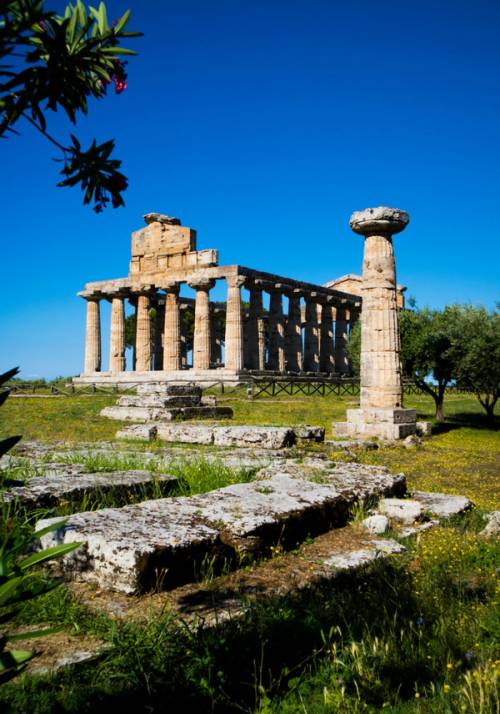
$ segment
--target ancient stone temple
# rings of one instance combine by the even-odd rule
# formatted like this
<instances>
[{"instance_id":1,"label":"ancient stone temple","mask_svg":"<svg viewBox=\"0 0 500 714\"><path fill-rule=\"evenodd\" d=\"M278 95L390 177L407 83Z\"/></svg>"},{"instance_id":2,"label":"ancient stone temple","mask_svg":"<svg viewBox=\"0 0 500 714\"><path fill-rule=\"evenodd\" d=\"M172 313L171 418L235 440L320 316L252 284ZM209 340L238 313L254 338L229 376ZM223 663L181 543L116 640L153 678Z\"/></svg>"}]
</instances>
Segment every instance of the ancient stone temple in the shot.
<instances>
[{"instance_id":1,"label":"ancient stone temple","mask_svg":"<svg viewBox=\"0 0 500 714\"><path fill-rule=\"evenodd\" d=\"M345 375L350 372L345 348L349 331L361 313L361 296L328 286L317 285L237 265L219 266L217 250L197 250L195 230L182 226L179 219L156 213L149 213L144 216L147 225L132 234L132 253L128 277L88 283L79 295L87 301L87 312L84 371L74 382L103 383L172 382L189 381L205 384L221 381L236 384L249 374L304 374ZM125 360L125 301L134 306L136 321L135 347L132 360ZM109 365L102 365L101 308L110 304ZM226 283L226 299L221 302L211 300L210 293L218 280ZM196 292L194 298L181 295L186 285ZM188 338L188 326L194 323L192 342Z\"/></svg>"}]
</instances>

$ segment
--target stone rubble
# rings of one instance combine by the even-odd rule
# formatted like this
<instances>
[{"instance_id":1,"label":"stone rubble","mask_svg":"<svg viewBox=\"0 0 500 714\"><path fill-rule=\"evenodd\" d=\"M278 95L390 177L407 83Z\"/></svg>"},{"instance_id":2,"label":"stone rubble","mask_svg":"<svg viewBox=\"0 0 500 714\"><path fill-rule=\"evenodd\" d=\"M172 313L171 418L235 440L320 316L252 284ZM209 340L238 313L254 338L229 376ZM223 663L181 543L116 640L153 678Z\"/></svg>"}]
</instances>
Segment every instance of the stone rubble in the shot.
<instances>
[{"instance_id":1,"label":"stone rubble","mask_svg":"<svg viewBox=\"0 0 500 714\"><path fill-rule=\"evenodd\" d=\"M390 526L390 522L387 516L380 514L376 514L366 518L362 520L361 524L365 530L371 533L376 534L383 534L388 530Z\"/></svg>"}]
</instances>

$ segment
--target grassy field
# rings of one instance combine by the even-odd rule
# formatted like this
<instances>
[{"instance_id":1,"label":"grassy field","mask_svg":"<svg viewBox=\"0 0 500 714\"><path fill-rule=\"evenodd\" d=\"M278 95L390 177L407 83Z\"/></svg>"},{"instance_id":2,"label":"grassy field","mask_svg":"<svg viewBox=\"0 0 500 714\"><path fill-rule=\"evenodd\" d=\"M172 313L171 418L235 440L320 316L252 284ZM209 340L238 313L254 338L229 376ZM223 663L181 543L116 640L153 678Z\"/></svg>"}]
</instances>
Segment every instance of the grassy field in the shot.
<instances>
[{"instance_id":1,"label":"grassy field","mask_svg":"<svg viewBox=\"0 0 500 714\"><path fill-rule=\"evenodd\" d=\"M11 683L0 684L0 710L11 713L102 712L114 709L142 712L258 712L262 714L390 712L394 714L496 714L499 710L498 679L499 654L498 581L499 550L497 542L478 536L485 510L500 507L498 476L500 461L500 433L487 427L480 407L473 398L450 396L445 403L447 423L437 429L434 436L417 449L406 449L401 445L355 454L360 461L385 465L407 474L410 487L466 494L478 508L465 517L453 519L409 542L407 554L366 568L357 576L313 592L306 591L249 608L245 616L206 633L188 626L167 610L140 622L117 620L96 612L64 585L19 607L14 626L23 627L44 623L63 626L67 634L103 639L110 649L94 665L42 677L20 676ZM115 396L10 398L0 410L0 437L22 432L25 439L77 443L111 440L120 423L98 417L101 407L115 402ZM319 424L330 430L331 421L343 419L354 399L307 397L248 400L242 392L223 401L234 408L234 423ZM251 476L200 464L183 473L182 464L175 468L193 493ZM406 405L416 407L422 420L432 418L432 405L427 397L408 399ZM28 529L21 517L3 522L0 537L9 529L22 533ZM40 571L39 583L47 577Z\"/></svg>"}]
</instances>

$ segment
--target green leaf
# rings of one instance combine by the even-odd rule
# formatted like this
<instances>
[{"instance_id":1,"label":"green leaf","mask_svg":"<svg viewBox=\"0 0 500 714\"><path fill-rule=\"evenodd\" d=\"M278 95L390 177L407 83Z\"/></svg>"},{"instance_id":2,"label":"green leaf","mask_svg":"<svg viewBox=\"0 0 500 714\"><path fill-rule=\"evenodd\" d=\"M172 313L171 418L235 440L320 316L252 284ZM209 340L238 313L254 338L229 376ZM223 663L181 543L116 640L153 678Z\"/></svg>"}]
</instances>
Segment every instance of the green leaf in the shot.
<instances>
[{"instance_id":1,"label":"green leaf","mask_svg":"<svg viewBox=\"0 0 500 714\"><path fill-rule=\"evenodd\" d=\"M114 29L115 34L118 34L126 25L131 15L131 10L127 10L118 21L115 26Z\"/></svg>"},{"instance_id":2,"label":"green leaf","mask_svg":"<svg viewBox=\"0 0 500 714\"><path fill-rule=\"evenodd\" d=\"M24 633L20 633L15 635L7 635L9 641L17 641L29 639L34 639L39 637L43 637L52 634L56 634L65 630L65 626L63 625L49 628L41 629Z\"/></svg>"},{"instance_id":3,"label":"green leaf","mask_svg":"<svg viewBox=\"0 0 500 714\"><path fill-rule=\"evenodd\" d=\"M4 604L12 597L23 580L22 576L18 576L7 581L7 582L0 586L0 606Z\"/></svg>"},{"instance_id":4,"label":"green leaf","mask_svg":"<svg viewBox=\"0 0 500 714\"><path fill-rule=\"evenodd\" d=\"M49 525L42 529L35 531L33 535L35 539L39 539L48 533L52 532L61 528L66 524L67 520L68 519L64 519L53 523Z\"/></svg>"},{"instance_id":5,"label":"green leaf","mask_svg":"<svg viewBox=\"0 0 500 714\"><path fill-rule=\"evenodd\" d=\"M101 51L106 54L117 55L137 55L136 51L117 46L116 47L102 48Z\"/></svg>"},{"instance_id":6,"label":"green leaf","mask_svg":"<svg viewBox=\"0 0 500 714\"><path fill-rule=\"evenodd\" d=\"M0 653L0 672L4 672L13 667L18 667L27 661L33 656L32 652L24 650L6 650Z\"/></svg>"},{"instance_id":7,"label":"green leaf","mask_svg":"<svg viewBox=\"0 0 500 714\"><path fill-rule=\"evenodd\" d=\"M75 542L51 547L49 548L34 554L23 560L19 563L19 567L24 570L33 566L54 558L60 557L74 550L83 544L80 542Z\"/></svg>"}]
</instances>

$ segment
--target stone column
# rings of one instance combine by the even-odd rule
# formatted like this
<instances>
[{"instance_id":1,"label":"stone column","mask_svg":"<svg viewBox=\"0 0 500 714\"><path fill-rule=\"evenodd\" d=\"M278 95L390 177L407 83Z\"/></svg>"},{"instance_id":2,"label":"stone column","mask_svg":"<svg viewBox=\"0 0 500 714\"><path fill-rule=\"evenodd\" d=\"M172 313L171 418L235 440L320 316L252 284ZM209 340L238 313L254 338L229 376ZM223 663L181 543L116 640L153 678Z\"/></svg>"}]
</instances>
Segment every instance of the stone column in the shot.
<instances>
[{"instance_id":1,"label":"stone column","mask_svg":"<svg viewBox=\"0 0 500 714\"><path fill-rule=\"evenodd\" d=\"M222 328L219 315L222 311L220 307L213 307L212 312L211 332L212 336L211 353L211 362L219 369L222 365Z\"/></svg>"},{"instance_id":2,"label":"stone column","mask_svg":"<svg viewBox=\"0 0 500 714\"><path fill-rule=\"evenodd\" d=\"M336 306L335 325L335 371L339 374L348 374L349 370L349 366L346 349L348 336L347 329L347 316L346 309L343 305Z\"/></svg>"},{"instance_id":3,"label":"stone column","mask_svg":"<svg viewBox=\"0 0 500 714\"><path fill-rule=\"evenodd\" d=\"M210 369L211 329L210 310L209 291L214 285L214 281L206 278L199 278L188 283L196 291L194 331L193 350L193 369L206 370Z\"/></svg>"},{"instance_id":4,"label":"stone column","mask_svg":"<svg viewBox=\"0 0 500 714\"><path fill-rule=\"evenodd\" d=\"M285 367L284 334L285 330L282 306L282 287L277 285L272 288L266 288L266 291L270 293L269 322L269 342L268 369L274 371L285 372Z\"/></svg>"},{"instance_id":5,"label":"stone column","mask_svg":"<svg viewBox=\"0 0 500 714\"><path fill-rule=\"evenodd\" d=\"M332 306L326 299L321 306L320 344L320 372L330 373L334 372L334 347L333 340L334 336L333 329L333 313Z\"/></svg>"},{"instance_id":6,"label":"stone column","mask_svg":"<svg viewBox=\"0 0 500 714\"><path fill-rule=\"evenodd\" d=\"M315 296L311 295L306 295L305 327L304 346L304 370L307 372L317 372L319 369L319 330L317 310L317 300Z\"/></svg>"},{"instance_id":7,"label":"stone column","mask_svg":"<svg viewBox=\"0 0 500 714\"><path fill-rule=\"evenodd\" d=\"M302 336L302 329L301 325L302 321L301 308L300 304L301 294L299 290L293 290L287 294L289 301L288 317L286 326L285 337L286 369L291 372L303 371Z\"/></svg>"},{"instance_id":8,"label":"stone column","mask_svg":"<svg viewBox=\"0 0 500 714\"><path fill-rule=\"evenodd\" d=\"M248 331L248 361L247 365L249 369L263 371L265 368L265 326L263 316L262 289L255 286L250 286L250 301Z\"/></svg>"},{"instance_id":9,"label":"stone column","mask_svg":"<svg viewBox=\"0 0 500 714\"><path fill-rule=\"evenodd\" d=\"M193 310L184 304L182 307L180 305L180 355L181 369L188 369L188 351L187 346L186 323L186 316L189 312L193 313Z\"/></svg>"},{"instance_id":10,"label":"stone column","mask_svg":"<svg viewBox=\"0 0 500 714\"><path fill-rule=\"evenodd\" d=\"M148 294L138 294L136 318L136 371L140 372L151 371L151 329L150 306L150 298Z\"/></svg>"},{"instance_id":11,"label":"stone column","mask_svg":"<svg viewBox=\"0 0 500 714\"><path fill-rule=\"evenodd\" d=\"M110 342L109 365L109 370L113 373L125 371L125 321L124 300L122 296L113 296L111 302Z\"/></svg>"},{"instance_id":12,"label":"stone column","mask_svg":"<svg viewBox=\"0 0 500 714\"><path fill-rule=\"evenodd\" d=\"M340 433L345 433L377 436L388 439L398 439L416 432L416 411L403 408L400 351L399 322L397 303L395 265L392 236L405 228L410 219L406 212L394 208L378 207L354 213L349 223L353 231L365 237L363 268L361 328L361 381L360 410L347 410L347 423L341 426Z\"/></svg>"},{"instance_id":13,"label":"stone column","mask_svg":"<svg viewBox=\"0 0 500 714\"><path fill-rule=\"evenodd\" d=\"M225 368L228 369L239 371L243 368L243 327L241 303L241 287L245 281L244 276L232 276L227 278L228 293L227 291L226 314L225 349Z\"/></svg>"},{"instance_id":14,"label":"stone column","mask_svg":"<svg viewBox=\"0 0 500 714\"><path fill-rule=\"evenodd\" d=\"M163 345L164 341L165 302L160 304L158 300L155 305L155 309L156 313L154 325L154 344L153 365L153 369L158 371L163 369L163 361L164 349Z\"/></svg>"},{"instance_id":15,"label":"stone column","mask_svg":"<svg viewBox=\"0 0 500 714\"><path fill-rule=\"evenodd\" d=\"M169 371L176 371L181 369L181 324L179 304L179 284L168 284L170 285L162 286L166 293L163 332L163 369Z\"/></svg>"},{"instance_id":16,"label":"stone column","mask_svg":"<svg viewBox=\"0 0 500 714\"><path fill-rule=\"evenodd\" d=\"M86 331L85 349L84 374L101 371L101 339L100 316L100 299L93 297L87 298Z\"/></svg>"}]
</instances>

